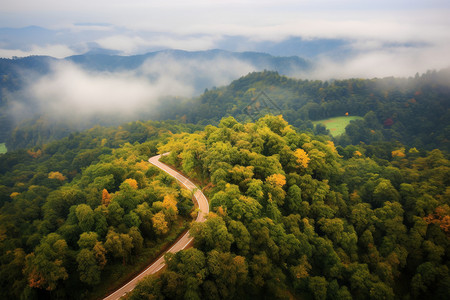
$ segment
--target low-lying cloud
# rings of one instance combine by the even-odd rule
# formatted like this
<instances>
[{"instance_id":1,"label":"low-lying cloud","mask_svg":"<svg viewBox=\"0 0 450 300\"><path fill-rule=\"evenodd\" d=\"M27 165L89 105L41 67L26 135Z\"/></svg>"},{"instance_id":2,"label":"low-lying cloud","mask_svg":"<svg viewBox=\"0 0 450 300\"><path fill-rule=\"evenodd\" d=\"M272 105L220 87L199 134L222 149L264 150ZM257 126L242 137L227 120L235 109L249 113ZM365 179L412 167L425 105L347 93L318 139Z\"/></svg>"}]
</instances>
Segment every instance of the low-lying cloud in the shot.
<instances>
[{"instance_id":1,"label":"low-lying cloud","mask_svg":"<svg viewBox=\"0 0 450 300\"><path fill-rule=\"evenodd\" d=\"M189 98L199 94L206 88L228 84L232 80L255 70L255 67L245 62L231 58L219 57L208 59L175 59L172 55L165 53L149 59L136 69L128 71L112 72L103 72L88 70L68 61L59 61L52 64L50 73L44 76L29 78L26 88L10 96L16 100L11 112L19 120L30 116L30 110L35 114L44 114L56 120L63 120L67 121L89 119L99 116L103 119L108 116L120 118L120 120L132 120L141 117L150 118L160 104L161 100L170 97Z\"/></svg>"},{"instance_id":2,"label":"low-lying cloud","mask_svg":"<svg viewBox=\"0 0 450 300\"><path fill-rule=\"evenodd\" d=\"M311 72L299 74L310 78L326 80L333 79L387 77L391 76L398 77L406 77L413 76L417 73L421 74L431 70L439 70L445 68L450 67L450 43L437 46L424 44L420 45L381 45L376 42L370 42L362 43L358 40L358 44L351 45L353 53L344 59L338 60L325 56L317 57L316 66Z\"/></svg>"},{"instance_id":3,"label":"low-lying cloud","mask_svg":"<svg viewBox=\"0 0 450 300\"><path fill-rule=\"evenodd\" d=\"M33 55L50 56L57 58L64 58L78 53L69 47L70 46L59 44L51 44L49 45L42 45L44 46L34 45L27 48L29 49L4 49L0 48L0 57L10 58L15 57L25 57Z\"/></svg>"}]
</instances>

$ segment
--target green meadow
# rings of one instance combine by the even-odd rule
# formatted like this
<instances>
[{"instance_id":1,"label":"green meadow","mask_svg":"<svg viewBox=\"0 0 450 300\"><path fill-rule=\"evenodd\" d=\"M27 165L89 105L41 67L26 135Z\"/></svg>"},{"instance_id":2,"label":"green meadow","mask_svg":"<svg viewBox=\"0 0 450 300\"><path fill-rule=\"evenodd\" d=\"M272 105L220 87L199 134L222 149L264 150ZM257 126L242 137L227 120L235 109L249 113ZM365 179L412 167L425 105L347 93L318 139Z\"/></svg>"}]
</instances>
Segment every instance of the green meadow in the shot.
<instances>
[{"instance_id":1,"label":"green meadow","mask_svg":"<svg viewBox=\"0 0 450 300\"><path fill-rule=\"evenodd\" d=\"M362 117L356 116L342 116L340 117L335 117L327 119L315 121L313 123L314 125L319 124L323 124L329 130L331 135L334 137L336 137L344 133L345 133L345 127L353 120L362 119Z\"/></svg>"},{"instance_id":2,"label":"green meadow","mask_svg":"<svg viewBox=\"0 0 450 300\"><path fill-rule=\"evenodd\" d=\"M3 154L7 152L7 149L5 143L0 143L0 154Z\"/></svg>"}]
</instances>

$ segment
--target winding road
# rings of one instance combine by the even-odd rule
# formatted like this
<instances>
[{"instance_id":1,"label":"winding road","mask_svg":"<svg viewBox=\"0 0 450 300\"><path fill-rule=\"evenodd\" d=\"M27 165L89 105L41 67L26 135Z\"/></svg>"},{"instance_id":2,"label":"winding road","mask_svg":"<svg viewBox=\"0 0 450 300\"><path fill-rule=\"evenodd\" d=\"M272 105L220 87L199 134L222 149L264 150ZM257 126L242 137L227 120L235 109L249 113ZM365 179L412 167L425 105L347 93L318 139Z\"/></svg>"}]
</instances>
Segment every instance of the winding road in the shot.
<instances>
[{"instance_id":1,"label":"winding road","mask_svg":"<svg viewBox=\"0 0 450 300\"><path fill-rule=\"evenodd\" d=\"M116 291L104 298L103 300L114 300L119 299L124 296L129 292L132 291L139 281L144 277L150 274L154 274L160 270L165 266L164 255L169 252L175 253L186 248L191 243L193 239L187 231L176 243L172 245L170 249L165 252L147 268ZM159 160L162 155L166 155L169 153L164 153L164 154L151 157L149 160L150 163L167 173L173 177L190 191L195 191L194 196L200 210L197 216L196 222L204 222L209 212L209 204L207 199L198 187L187 178L178 172L174 170L165 164L160 162Z\"/></svg>"}]
</instances>

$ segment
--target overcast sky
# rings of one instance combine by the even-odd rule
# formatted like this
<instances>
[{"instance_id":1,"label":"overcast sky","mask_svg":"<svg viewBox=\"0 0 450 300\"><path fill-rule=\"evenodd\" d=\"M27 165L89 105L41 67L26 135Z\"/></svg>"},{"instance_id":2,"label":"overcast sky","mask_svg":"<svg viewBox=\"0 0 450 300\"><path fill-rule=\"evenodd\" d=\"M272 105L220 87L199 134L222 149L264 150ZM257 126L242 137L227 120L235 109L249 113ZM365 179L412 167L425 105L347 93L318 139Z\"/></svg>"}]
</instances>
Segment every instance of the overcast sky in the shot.
<instances>
[{"instance_id":1,"label":"overcast sky","mask_svg":"<svg viewBox=\"0 0 450 300\"><path fill-rule=\"evenodd\" d=\"M254 37L273 38L289 35L326 36L372 36L381 33L389 38L407 39L414 37L414 33L423 35L425 30L433 28L442 34L449 24L449 12L450 2L445 0L379 0L375 1L355 0L229 0L127 0L89 0L68 1L54 0L21 0L7 1L3 0L0 10L0 23L2 27L21 27L34 25L58 29L62 27L69 27L77 23L106 23L129 28L178 33L247 34ZM427 32L427 35L433 35L437 32Z\"/></svg>"},{"instance_id":2,"label":"overcast sky","mask_svg":"<svg viewBox=\"0 0 450 300\"><path fill-rule=\"evenodd\" d=\"M99 47L118 51L122 54L134 54L157 48L172 48L188 50L202 50L218 48L227 36L243 36L250 42L281 42L289 38L316 39L320 38L348 40L353 49L371 56L361 58L363 62L369 60L377 65L380 59L387 63L401 58L407 66L414 62L420 62L416 69L446 67L450 64L450 0L340 0L190 0L127 0L83 0L73 1L51 0L3 0L0 6L0 27L20 28L33 25L59 31L60 36L50 41L44 40L19 46L0 36L0 56L44 54L60 57L76 54L88 50L88 45L93 43ZM244 42L239 51L253 50Z\"/></svg>"}]
</instances>

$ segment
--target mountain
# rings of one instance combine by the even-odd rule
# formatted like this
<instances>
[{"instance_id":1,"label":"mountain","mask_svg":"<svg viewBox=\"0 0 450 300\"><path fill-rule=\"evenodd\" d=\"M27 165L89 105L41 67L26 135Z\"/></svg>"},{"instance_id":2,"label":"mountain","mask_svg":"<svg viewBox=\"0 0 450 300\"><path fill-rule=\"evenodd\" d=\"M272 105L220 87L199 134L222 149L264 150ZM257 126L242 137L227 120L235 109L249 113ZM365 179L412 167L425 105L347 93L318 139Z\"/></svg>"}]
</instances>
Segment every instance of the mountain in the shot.
<instances>
[{"instance_id":1,"label":"mountain","mask_svg":"<svg viewBox=\"0 0 450 300\"><path fill-rule=\"evenodd\" d=\"M135 31L128 29L115 27L110 24L101 24L79 23L72 28L58 29L50 29L37 26L31 26L20 28L0 28L0 44L2 49L17 50L28 52L34 47L44 48L49 46L62 45L76 53L100 53L123 55L118 45L105 44L104 41L119 36L134 38L152 42L134 46L130 54L153 52L169 48L161 38L161 33L157 32ZM325 55L337 59L343 59L352 53L351 46L351 41L344 39L321 38L309 39L298 37L288 37L284 39L275 41L267 40L254 40L242 35L226 35L219 37L212 37L205 34L204 39L214 40L212 47L232 52L240 52L243 48L247 51L268 53L274 56L297 56L311 58ZM180 39L177 35L165 33L165 38ZM198 38L200 36L184 36L183 39Z\"/></svg>"},{"instance_id":2,"label":"mountain","mask_svg":"<svg viewBox=\"0 0 450 300\"><path fill-rule=\"evenodd\" d=\"M299 70L304 70L311 67L311 62L297 56L283 57L272 56L266 53L252 52L233 52L214 49L216 50L198 51L167 50L152 52L141 55L124 56L103 54L88 54L72 56L65 59L90 70L106 71L132 70L141 66L145 61L163 56L167 58L169 57L174 60L181 60L179 61L192 60L199 61L200 63L218 59L236 59L250 64L254 66L256 71L265 69L279 72L281 74L289 75Z\"/></svg>"},{"instance_id":3,"label":"mountain","mask_svg":"<svg viewBox=\"0 0 450 300\"><path fill-rule=\"evenodd\" d=\"M199 51L193 52L177 50L164 50L141 55L123 56L95 52L59 59L46 56L33 56L11 59L0 59L0 124L3 129L0 134L0 142L5 141L17 124L25 119L32 118L36 120L43 114L50 114L47 104L52 96L60 99L53 99L57 102L63 101L61 95L47 94L42 97L37 96L33 88L44 80L51 82L67 80L63 87L55 87L55 93L71 88L77 90L98 89L98 85L93 82L91 87L80 86L74 74L74 69L77 76L83 76L85 83L97 79L108 80L113 77L120 81L126 76L128 83L139 82L147 87L148 98L154 101L166 96L175 97L190 97L199 95L206 89L216 86L222 86L228 84L234 79L255 71L271 70L286 75L291 75L308 70L312 66L311 62L296 56L284 57L276 57L265 53L249 52L232 52L220 50ZM80 122L80 130L98 123L106 125L105 120L120 119L119 123L134 120L138 118L149 119L154 111L144 111L135 104L135 110L139 110L139 116L125 117L120 109L115 109L117 113L113 119L110 114L101 118L93 112L92 120ZM114 108L105 90L101 90L93 101L107 103L110 108ZM78 102L87 100L81 98L86 96L75 96L72 92L73 101ZM121 103L131 99L117 99ZM65 111L64 103L59 106ZM152 92L156 91L157 95Z\"/></svg>"}]
</instances>

